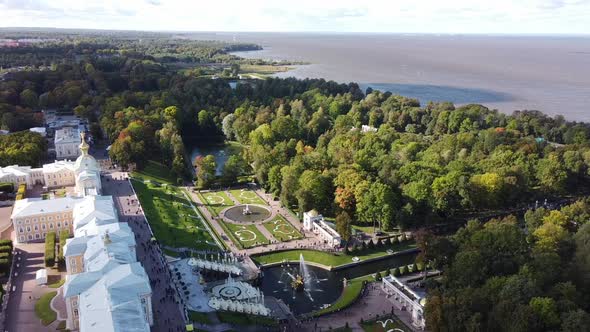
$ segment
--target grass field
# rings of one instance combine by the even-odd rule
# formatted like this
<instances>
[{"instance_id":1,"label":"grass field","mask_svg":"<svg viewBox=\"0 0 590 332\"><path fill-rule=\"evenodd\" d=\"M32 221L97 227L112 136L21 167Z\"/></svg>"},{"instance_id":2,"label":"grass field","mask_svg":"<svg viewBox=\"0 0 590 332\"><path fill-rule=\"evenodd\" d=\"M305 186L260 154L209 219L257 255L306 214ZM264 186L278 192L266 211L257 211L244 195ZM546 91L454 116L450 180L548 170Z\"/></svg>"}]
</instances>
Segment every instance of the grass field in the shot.
<instances>
[{"instance_id":1,"label":"grass field","mask_svg":"<svg viewBox=\"0 0 590 332\"><path fill-rule=\"evenodd\" d=\"M239 225L228 223L224 223L227 229L232 233L233 237L232 241L237 240L243 248L248 248L253 247L259 245L268 244L268 239L257 229L255 225L251 224L247 225Z\"/></svg>"},{"instance_id":2,"label":"grass field","mask_svg":"<svg viewBox=\"0 0 590 332\"><path fill-rule=\"evenodd\" d=\"M152 184L146 184L140 181L134 180L132 183L140 201L149 223L157 240L164 245L175 247L186 247L198 249L216 249L218 248L213 239L212 235L209 233L197 214L192 208L189 202L180 190L174 186L156 186Z\"/></svg>"},{"instance_id":3,"label":"grass field","mask_svg":"<svg viewBox=\"0 0 590 332\"><path fill-rule=\"evenodd\" d=\"M57 313L51 309L50 304L51 300L57 295L57 291L51 291L41 296L39 300L35 304L35 312L37 316L41 321L41 322L45 327L55 321L57 317Z\"/></svg>"},{"instance_id":4,"label":"grass field","mask_svg":"<svg viewBox=\"0 0 590 332\"><path fill-rule=\"evenodd\" d=\"M318 263L327 266L331 266L333 267L349 263L353 263L352 258L356 256L362 261L367 259L390 255L386 251L387 249L391 249L395 251L400 251L408 249L416 248L416 243L409 241L404 243L382 248L377 248L373 250L368 249L361 252L357 252L349 255L343 254L339 254L337 255L321 251L309 250L294 250L275 252L254 256L252 256L252 259L259 264L267 264L281 262L285 260L292 261L298 261L300 254L303 254L305 261Z\"/></svg>"},{"instance_id":5,"label":"grass field","mask_svg":"<svg viewBox=\"0 0 590 332\"><path fill-rule=\"evenodd\" d=\"M340 310L347 307L357 300L361 294L363 283L364 282L374 281L376 279L371 275L365 276L349 280L347 285L344 289L340 297L332 304L328 307L312 313L312 316L316 317Z\"/></svg>"},{"instance_id":6,"label":"grass field","mask_svg":"<svg viewBox=\"0 0 590 332\"><path fill-rule=\"evenodd\" d=\"M233 201L222 191L217 191L215 192L211 192L199 193L201 199L205 205L207 209L211 212L212 215L217 216L223 210L234 205Z\"/></svg>"},{"instance_id":7,"label":"grass field","mask_svg":"<svg viewBox=\"0 0 590 332\"><path fill-rule=\"evenodd\" d=\"M240 67L240 73L247 74L255 74L268 75L273 74L279 72L284 72L293 69L292 67L277 65L257 65L242 64Z\"/></svg>"},{"instance_id":8,"label":"grass field","mask_svg":"<svg viewBox=\"0 0 590 332\"><path fill-rule=\"evenodd\" d=\"M264 227L279 241L288 241L302 238L301 233L288 222L282 215L278 214L273 220L263 223Z\"/></svg>"},{"instance_id":9,"label":"grass field","mask_svg":"<svg viewBox=\"0 0 590 332\"><path fill-rule=\"evenodd\" d=\"M176 179L173 176L169 168L160 163L150 160L143 169L132 172L132 177L140 178L144 180L148 180L157 182L162 183L174 184Z\"/></svg>"},{"instance_id":10,"label":"grass field","mask_svg":"<svg viewBox=\"0 0 590 332\"><path fill-rule=\"evenodd\" d=\"M257 195L254 191L246 189L233 189L235 190L230 190L230 194L242 204L252 204L267 205L265 201Z\"/></svg>"}]
</instances>

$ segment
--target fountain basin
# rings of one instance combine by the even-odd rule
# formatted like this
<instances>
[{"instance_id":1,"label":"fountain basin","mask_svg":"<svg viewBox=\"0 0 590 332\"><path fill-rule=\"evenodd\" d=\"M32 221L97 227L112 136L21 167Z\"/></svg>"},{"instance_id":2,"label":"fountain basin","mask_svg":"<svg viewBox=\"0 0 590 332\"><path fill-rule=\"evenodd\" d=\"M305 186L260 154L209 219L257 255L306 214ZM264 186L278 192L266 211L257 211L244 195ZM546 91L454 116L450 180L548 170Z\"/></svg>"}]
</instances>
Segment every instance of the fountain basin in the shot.
<instances>
[{"instance_id":1,"label":"fountain basin","mask_svg":"<svg viewBox=\"0 0 590 332\"><path fill-rule=\"evenodd\" d=\"M256 222L263 221L271 217L271 213L270 209L261 205L247 204L249 213L245 215L244 210L246 209L246 205L239 205L231 207L227 209L222 212L224 217L234 222L239 223L251 223Z\"/></svg>"}]
</instances>

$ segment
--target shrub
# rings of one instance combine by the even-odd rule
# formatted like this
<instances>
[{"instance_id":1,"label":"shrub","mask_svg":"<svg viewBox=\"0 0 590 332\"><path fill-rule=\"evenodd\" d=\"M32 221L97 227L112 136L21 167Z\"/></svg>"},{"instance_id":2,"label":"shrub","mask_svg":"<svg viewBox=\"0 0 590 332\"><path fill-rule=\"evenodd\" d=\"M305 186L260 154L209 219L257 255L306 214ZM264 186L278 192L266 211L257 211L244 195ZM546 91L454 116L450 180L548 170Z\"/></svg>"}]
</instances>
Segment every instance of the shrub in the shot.
<instances>
[{"instance_id":1,"label":"shrub","mask_svg":"<svg viewBox=\"0 0 590 332\"><path fill-rule=\"evenodd\" d=\"M403 243L405 241L405 237L402 235L398 236L397 239L398 243Z\"/></svg>"},{"instance_id":2,"label":"shrub","mask_svg":"<svg viewBox=\"0 0 590 332\"><path fill-rule=\"evenodd\" d=\"M10 263L8 259L0 259L0 270L4 271L9 268Z\"/></svg>"},{"instance_id":3,"label":"shrub","mask_svg":"<svg viewBox=\"0 0 590 332\"><path fill-rule=\"evenodd\" d=\"M20 184L18 188L16 198L16 200L20 200L25 198L26 190L26 185L24 184Z\"/></svg>"},{"instance_id":4,"label":"shrub","mask_svg":"<svg viewBox=\"0 0 590 332\"><path fill-rule=\"evenodd\" d=\"M0 183L0 192L13 193L14 191L14 184L12 183Z\"/></svg>"},{"instance_id":5,"label":"shrub","mask_svg":"<svg viewBox=\"0 0 590 332\"><path fill-rule=\"evenodd\" d=\"M58 249L57 260L58 264L63 264L65 263L64 254L64 249L66 242L66 241L69 236L69 230L65 229L60 231L59 236L59 245Z\"/></svg>"},{"instance_id":6,"label":"shrub","mask_svg":"<svg viewBox=\"0 0 590 332\"><path fill-rule=\"evenodd\" d=\"M390 273L392 273L390 274L396 277L400 275L399 268L396 267L396 268L391 269Z\"/></svg>"},{"instance_id":7,"label":"shrub","mask_svg":"<svg viewBox=\"0 0 590 332\"><path fill-rule=\"evenodd\" d=\"M415 272L414 271L414 264L409 264L407 267L409 273Z\"/></svg>"},{"instance_id":8,"label":"shrub","mask_svg":"<svg viewBox=\"0 0 590 332\"><path fill-rule=\"evenodd\" d=\"M416 262L415 266L417 271L423 271L424 269L424 264L421 262Z\"/></svg>"},{"instance_id":9,"label":"shrub","mask_svg":"<svg viewBox=\"0 0 590 332\"><path fill-rule=\"evenodd\" d=\"M13 248L10 246L0 246L0 252L11 252Z\"/></svg>"},{"instance_id":10,"label":"shrub","mask_svg":"<svg viewBox=\"0 0 590 332\"><path fill-rule=\"evenodd\" d=\"M10 255L10 253L6 252L0 252L0 259L9 259Z\"/></svg>"},{"instance_id":11,"label":"shrub","mask_svg":"<svg viewBox=\"0 0 590 332\"><path fill-rule=\"evenodd\" d=\"M0 247L5 246L10 246L12 249L13 245L12 240L0 240Z\"/></svg>"},{"instance_id":12,"label":"shrub","mask_svg":"<svg viewBox=\"0 0 590 332\"><path fill-rule=\"evenodd\" d=\"M405 266L401 266L399 269L399 275L403 275L407 273L407 267Z\"/></svg>"},{"instance_id":13,"label":"shrub","mask_svg":"<svg viewBox=\"0 0 590 332\"><path fill-rule=\"evenodd\" d=\"M52 231L47 233L45 241L45 266L48 267L53 267L55 264L55 249L56 233Z\"/></svg>"}]
</instances>

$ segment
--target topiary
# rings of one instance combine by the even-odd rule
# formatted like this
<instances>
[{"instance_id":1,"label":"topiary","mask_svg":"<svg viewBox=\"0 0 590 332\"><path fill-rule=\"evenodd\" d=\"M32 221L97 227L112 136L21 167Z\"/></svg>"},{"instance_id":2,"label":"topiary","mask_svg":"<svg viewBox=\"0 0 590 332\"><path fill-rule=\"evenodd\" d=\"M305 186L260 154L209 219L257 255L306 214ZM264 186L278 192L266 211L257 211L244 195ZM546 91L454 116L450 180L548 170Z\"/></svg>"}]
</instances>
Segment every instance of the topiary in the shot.
<instances>
[{"instance_id":1,"label":"topiary","mask_svg":"<svg viewBox=\"0 0 590 332\"><path fill-rule=\"evenodd\" d=\"M390 273L392 273L390 274L396 277L400 275L399 269L397 267L392 269L391 269Z\"/></svg>"},{"instance_id":2,"label":"topiary","mask_svg":"<svg viewBox=\"0 0 590 332\"><path fill-rule=\"evenodd\" d=\"M399 267L399 274L400 276L406 274L407 272L407 268L406 266L403 266Z\"/></svg>"}]
</instances>

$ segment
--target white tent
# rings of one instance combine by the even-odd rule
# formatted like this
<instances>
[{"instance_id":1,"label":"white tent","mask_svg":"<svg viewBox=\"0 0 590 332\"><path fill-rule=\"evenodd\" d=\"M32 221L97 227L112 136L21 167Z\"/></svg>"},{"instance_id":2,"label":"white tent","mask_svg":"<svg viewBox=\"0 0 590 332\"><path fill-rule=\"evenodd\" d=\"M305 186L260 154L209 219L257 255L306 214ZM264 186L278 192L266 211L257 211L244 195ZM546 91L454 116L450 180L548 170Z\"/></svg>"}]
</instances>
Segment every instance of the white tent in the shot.
<instances>
[{"instance_id":1,"label":"white tent","mask_svg":"<svg viewBox=\"0 0 590 332\"><path fill-rule=\"evenodd\" d=\"M47 282L47 270L45 269L41 269L36 272L36 281L37 285L46 284Z\"/></svg>"}]
</instances>

